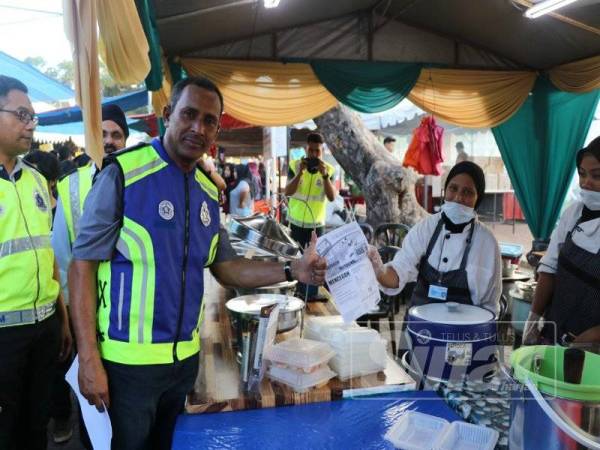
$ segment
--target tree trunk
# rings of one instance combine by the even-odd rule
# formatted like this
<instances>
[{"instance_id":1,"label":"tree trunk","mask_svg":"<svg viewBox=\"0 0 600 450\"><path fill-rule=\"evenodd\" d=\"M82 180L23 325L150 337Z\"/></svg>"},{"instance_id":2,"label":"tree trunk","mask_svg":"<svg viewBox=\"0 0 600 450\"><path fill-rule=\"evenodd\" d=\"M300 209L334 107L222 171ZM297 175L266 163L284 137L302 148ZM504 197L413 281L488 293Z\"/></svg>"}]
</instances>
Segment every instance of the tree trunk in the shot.
<instances>
[{"instance_id":1,"label":"tree trunk","mask_svg":"<svg viewBox=\"0 0 600 450\"><path fill-rule=\"evenodd\" d=\"M357 113L341 104L314 119L335 159L363 192L367 208L367 220L374 228L383 223L402 223L411 226L429 214L417 203L415 192L415 184L419 176L413 169L403 167L400 161L394 158L366 127Z\"/></svg>"}]
</instances>

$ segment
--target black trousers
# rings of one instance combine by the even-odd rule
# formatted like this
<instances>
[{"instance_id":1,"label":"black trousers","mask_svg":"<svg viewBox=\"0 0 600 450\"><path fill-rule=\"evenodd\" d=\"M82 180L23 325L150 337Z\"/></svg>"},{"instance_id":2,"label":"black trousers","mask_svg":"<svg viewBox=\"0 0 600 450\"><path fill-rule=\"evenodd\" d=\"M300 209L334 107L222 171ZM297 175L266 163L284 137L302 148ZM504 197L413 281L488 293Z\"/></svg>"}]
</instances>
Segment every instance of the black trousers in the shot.
<instances>
[{"instance_id":1,"label":"black trousers","mask_svg":"<svg viewBox=\"0 0 600 450\"><path fill-rule=\"evenodd\" d=\"M112 450L142 450L151 449L170 450L177 417L183 410L187 393L192 390L199 369L199 356L197 354L189 358L172 364L150 365L126 365L103 360L108 378L110 402L109 414L113 430Z\"/></svg>"},{"instance_id":2,"label":"black trousers","mask_svg":"<svg viewBox=\"0 0 600 450\"><path fill-rule=\"evenodd\" d=\"M310 243L313 229L311 228L305 228L299 227L293 224L290 224L291 236L295 241L297 241L303 250ZM297 294L303 298L307 295L309 299L315 297L318 293L318 286L307 285L298 281L297 288ZM319 227L315 229L317 236L322 236L325 227Z\"/></svg>"},{"instance_id":3,"label":"black trousers","mask_svg":"<svg viewBox=\"0 0 600 450\"><path fill-rule=\"evenodd\" d=\"M59 321L56 314L36 324L0 328L0 450L30 450L47 449L47 425L49 418L52 384L57 364L61 338Z\"/></svg>"}]
</instances>

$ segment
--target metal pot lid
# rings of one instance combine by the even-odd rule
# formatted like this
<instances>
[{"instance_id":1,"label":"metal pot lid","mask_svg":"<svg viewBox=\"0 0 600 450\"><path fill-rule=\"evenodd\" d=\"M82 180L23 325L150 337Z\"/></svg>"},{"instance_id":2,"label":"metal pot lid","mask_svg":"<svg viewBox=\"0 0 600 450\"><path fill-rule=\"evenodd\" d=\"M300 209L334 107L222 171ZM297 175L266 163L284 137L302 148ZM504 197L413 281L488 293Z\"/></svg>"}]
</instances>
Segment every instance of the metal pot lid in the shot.
<instances>
[{"instance_id":1,"label":"metal pot lid","mask_svg":"<svg viewBox=\"0 0 600 450\"><path fill-rule=\"evenodd\" d=\"M229 230L233 235L262 249L287 258L296 258L300 257L300 246L290 237L285 229L271 217L260 214L256 214L243 218L232 218L229 224Z\"/></svg>"},{"instance_id":2,"label":"metal pot lid","mask_svg":"<svg viewBox=\"0 0 600 450\"><path fill-rule=\"evenodd\" d=\"M230 300L226 303L226 308L231 311L242 314L255 315L259 315L262 307L279 303L281 312L293 312L301 310L304 306L304 302L296 297L279 294L264 294L254 294L237 297Z\"/></svg>"},{"instance_id":3,"label":"metal pot lid","mask_svg":"<svg viewBox=\"0 0 600 450\"><path fill-rule=\"evenodd\" d=\"M459 325L475 325L489 322L494 320L494 314L490 311L484 308L472 305L462 304L451 302L445 303L433 303L411 307L408 314L415 319L429 322Z\"/></svg>"}]
</instances>

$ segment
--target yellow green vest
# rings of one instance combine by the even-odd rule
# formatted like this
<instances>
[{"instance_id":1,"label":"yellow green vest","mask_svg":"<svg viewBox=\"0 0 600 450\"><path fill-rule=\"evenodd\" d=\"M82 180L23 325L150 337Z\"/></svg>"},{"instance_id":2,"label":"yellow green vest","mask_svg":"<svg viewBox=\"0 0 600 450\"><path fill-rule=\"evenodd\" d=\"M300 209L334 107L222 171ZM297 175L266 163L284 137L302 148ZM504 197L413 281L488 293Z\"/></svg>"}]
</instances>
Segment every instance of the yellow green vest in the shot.
<instances>
[{"instance_id":1,"label":"yellow green vest","mask_svg":"<svg viewBox=\"0 0 600 450\"><path fill-rule=\"evenodd\" d=\"M115 362L132 365L167 364L193 356L200 348L199 331L202 315L204 282L203 269L214 261L218 243L219 221L218 192L213 183L199 169L185 175L171 162L159 141L155 140L152 144L126 150L109 156L109 164L118 164L123 176L123 221L115 251L111 260L100 263L98 271L98 329L100 337L100 351L102 358Z\"/></svg>"},{"instance_id":2,"label":"yellow green vest","mask_svg":"<svg viewBox=\"0 0 600 450\"><path fill-rule=\"evenodd\" d=\"M50 198L47 183L43 176L34 169L24 164L20 177L14 182L0 178L0 312L22 311L36 309L55 302L59 292L59 283L53 278L54 268L54 255L50 242L52 216Z\"/></svg>"},{"instance_id":3,"label":"yellow green vest","mask_svg":"<svg viewBox=\"0 0 600 450\"><path fill-rule=\"evenodd\" d=\"M83 212L84 202L92 187L92 175L93 165L87 165L76 170L60 180L57 185L59 200L61 202L68 231L70 243L73 244L78 233L79 220Z\"/></svg>"},{"instance_id":4,"label":"yellow green vest","mask_svg":"<svg viewBox=\"0 0 600 450\"><path fill-rule=\"evenodd\" d=\"M297 226L304 228L320 227L325 225L327 197L325 193L323 176L318 172L311 175L306 169L303 173L296 192L289 198L288 217L289 222ZM301 160L291 161L290 168L294 174L298 173ZM333 166L325 162L328 170L328 177L332 176L335 170Z\"/></svg>"}]
</instances>

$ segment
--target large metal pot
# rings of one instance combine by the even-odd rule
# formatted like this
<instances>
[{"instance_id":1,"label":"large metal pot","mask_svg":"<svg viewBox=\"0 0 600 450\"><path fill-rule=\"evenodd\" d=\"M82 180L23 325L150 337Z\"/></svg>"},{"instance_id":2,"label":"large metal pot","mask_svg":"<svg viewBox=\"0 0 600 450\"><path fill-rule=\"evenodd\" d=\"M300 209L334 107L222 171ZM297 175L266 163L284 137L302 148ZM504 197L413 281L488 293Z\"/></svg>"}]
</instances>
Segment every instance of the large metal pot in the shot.
<instances>
[{"instance_id":1,"label":"large metal pot","mask_svg":"<svg viewBox=\"0 0 600 450\"><path fill-rule=\"evenodd\" d=\"M422 375L431 380L442 381L461 379L468 376L472 379L482 379L495 371L497 364L497 329L494 314L489 310L475 306L450 302L446 303L433 303L411 307L408 312L408 338L411 351L411 363Z\"/></svg>"},{"instance_id":2,"label":"large metal pot","mask_svg":"<svg viewBox=\"0 0 600 450\"><path fill-rule=\"evenodd\" d=\"M509 449L514 450L543 449L550 450L560 450L590 448L600 449L600 356L589 352L585 352L581 382L577 384L564 382L564 362L565 348L548 346L526 346L514 351L511 356L512 373L508 374L511 381L511 423L509 435Z\"/></svg>"},{"instance_id":3,"label":"large metal pot","mask_svg":"<svg viewBox=\"0 0 600 450\"><path fill-rule=\"evenodd\" d=\"M226 303L226 307L230 313L232 325L235 328L239 343L242 331L246 331L246 326L249 321L258 319L262 307L279 303L280 309L277 332L280 333L292 330L299 324L301 312L304 306L304 302L298 298L286 295L276 294L253 294L233 298Z\"/></svg>"}]
</instances>

